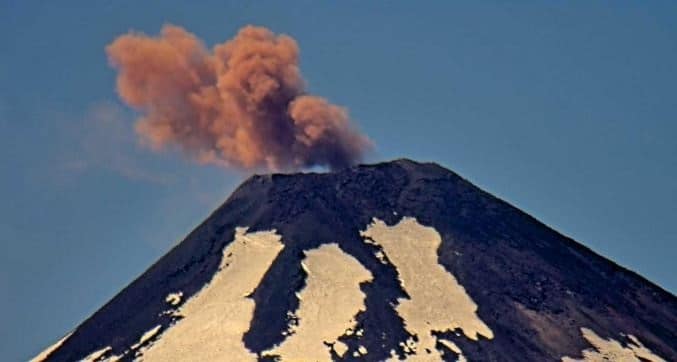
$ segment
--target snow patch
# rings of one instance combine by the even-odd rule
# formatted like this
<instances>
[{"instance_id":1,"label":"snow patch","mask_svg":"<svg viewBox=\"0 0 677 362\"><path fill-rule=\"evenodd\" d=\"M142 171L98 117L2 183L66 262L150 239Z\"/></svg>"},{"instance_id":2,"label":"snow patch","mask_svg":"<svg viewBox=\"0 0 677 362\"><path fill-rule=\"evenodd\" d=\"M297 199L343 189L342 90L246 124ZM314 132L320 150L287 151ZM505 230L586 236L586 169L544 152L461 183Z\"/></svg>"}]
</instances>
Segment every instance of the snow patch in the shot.
<instances>
[{"instance_id":1,"label":"snow patch","mask_svg":"<svg viewBox=\"0 0 677 362\"><path fill-rule=\"evenodd\" d=\"M219 270L203 289L186 301L177 311L184 317L164 331L153 344L143 351L143 360L147 362L160 361L257 361L257 356L247 349L242 341L244 333L249 329L255 306L255 302L248 297L258 285L266 272L284 246L281 242L281 237L274 231L266 231L247 233L247 228L236 228L235 238L223 251L223 255Z\"/></svg>"},{"instance_id":2,"label":"snow patch","mask_svg":"<svg viewBox=\"0 0 677 362\"><path fill-rule=\"evenodd\" d=\"M645 361L654 362L665 362L665 360L654 353L643 345L635 336L631 335L626 336L632 341L625 347L619 342L613 339L605 339L597 335L593 330L586 328L581 328L582 336L594 347L582 351L583 356L582 360L575 359L568 357L561 358L563 362L573 362L577 361L590 362L616 361L631 362L641 362Z\"/></svg>"},{"instance_id":3,"label":"snow patch","mask_svg":"<svg viewBox=\"0 0 677 362\"><path fill-rule=\"evenodd\" d=\"M160 330L162 326L161 325L157 325L157 326L143 334L140 338L140 340L135 344L131 346L131 349L134 350L138 349L138 348L143 346L150 340L156 336Z\"/></svg>"},{"instance_id":4,"label":"snow patch","mask_svg":"<svg viewBox=\"0 0 677 362\"><path fill-rule=\"evenodd\" d=\"M120 360L120 356L116 356L104 357L112 351L112 347L108 346L93 352L82 360L81 362L116 362Z\"/></svg>"},{"instance_id":5,"label":"snow patch","mask_svg":"<svg viewBox=\"0 0 677 362\"><path fill-rule=\"evenodd\" d=\"M300 300L298 311L295 315L298 324L290 326L291 334L280 344L262 354L269 356L279 356L281 361L331 361L330 345L340 357L347 351L346 346L337 339L348 330L353 330L356 324L355 315L366 308L364 303L365 295L360 289L360 283L372 281L373 275L353 257L342 251L336 243L322 245L306 252L302 265L307 274L306 286L297 294Z\"/></svg>"},{"instance_id":6,"label":"snow patch","mask_svg":"<svg viewBox=\"0 0 677 362\"><path fill-rule=\"evenodd\" d=\"M180 291L176 293L169 293L165 299L166 302L173 306L176 306L181 303L182 298L184 293Z\"/></svg>"},{"instance_id":7,"label":"snow patch","mask_svg":"<svg viewBox=\"0 0 677 362\"><path fill-rule=\"evenodd\" d=\"M395 309L403 320L407 331L418 338L418 342L409 340L400 344L409 352L416 352L406 360L442 360L441 352L435 347L438 340L433 332L452 331L459 328L470 340L477 341L480 335L489 339L493 339L493 332L476 314L477 306L452 274L439 264L437 251L441 243L441 235L433 228L420 225L415 218L406 217L392 227L377 219L361 233L366 242L381 247L386 258L397 270L401 286L411 298L401 298Z\"/></svg>"}]
</instances>

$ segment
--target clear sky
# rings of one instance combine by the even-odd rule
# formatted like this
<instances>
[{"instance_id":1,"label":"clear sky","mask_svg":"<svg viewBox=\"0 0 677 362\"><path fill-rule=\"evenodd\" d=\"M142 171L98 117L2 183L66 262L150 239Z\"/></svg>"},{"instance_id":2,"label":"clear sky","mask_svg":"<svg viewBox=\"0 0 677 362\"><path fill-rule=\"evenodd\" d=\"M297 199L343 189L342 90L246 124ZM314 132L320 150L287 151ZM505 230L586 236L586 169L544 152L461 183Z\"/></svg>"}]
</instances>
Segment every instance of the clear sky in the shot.
<instances>
[{"instance_id":1,"label":"clear sky","mask_svg":"<svg viewBox=\"0 0 677 362\"><path fill-rule=\"evenodd\" d=\"M121 103L114 90L115 71L108 66L103 47L130 28L156 35L165 22L183 26L212 45L232 37L241 26L254 23L294 37L300 45L302 69L311 91L349 108L354 121L377 145L370 162L402 157L438 162L612 260L639 273L675 294L677 290L677 179L677 1L634 2L520 2L519 6L496 2L300 2L260 1L237 4L220 1L118 1L44 2L4 0L0 4L0 352L6 361L27 359L62 336L106 302L202 220L247 176L243 173L197 166L175 153L156 154L138 145L132 130L135 114Z\"/></svg>"}]
</instances>

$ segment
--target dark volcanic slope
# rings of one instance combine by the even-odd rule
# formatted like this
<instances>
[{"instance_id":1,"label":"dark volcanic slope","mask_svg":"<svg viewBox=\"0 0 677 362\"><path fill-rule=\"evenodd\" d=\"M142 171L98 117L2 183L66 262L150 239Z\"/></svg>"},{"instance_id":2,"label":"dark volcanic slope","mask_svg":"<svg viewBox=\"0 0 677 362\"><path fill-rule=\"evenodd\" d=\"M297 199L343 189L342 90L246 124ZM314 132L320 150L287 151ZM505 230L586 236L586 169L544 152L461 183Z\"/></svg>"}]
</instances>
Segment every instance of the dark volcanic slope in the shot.
<instances>
[{"instance_id":1,"label":"dark volcanic slope","mask_svg":"<svg viewBox=\"0 0 677 362\"><path fill-rule=\"evenodd\" d=\"M437 165L400 160L371 166L361 166L334 173L254 176L241 185L224 204L182 242L80 326L48 359L55 361L73 361L109 345L115 355L121 353L139 340L140 335L159 324L166 328L173 321L161 312L167 308L166 295L181 289L187 299L208 282L220 263L222 249L232 240L235 226L249 226L252 231L276 229L286 245L252 296L256 303L254 318L243 342L251 351L260 352L282 341L281 331L287 328L286 312L296 310L299 303L295 293L304 287L305 274L300 267L302 251L329 242L338 242L343 250L353 256L374 275L373 282L361 286L366 295L366 311L357 316L366 333L360 342L369 350L368 360L386 359L391 349L402 351L398 343L408 337L401 321L390 305L406 295L398 284L395 269L379 262L373 253L374 247L363 242L359 234L375 217L391 224L398 222L402 216L414 216L421 224L434 227L442 236L442 244L438 251L440 264L453 274L479 307L477 314L494 331L494 339L471 342L452 333L446 334L462 349L469 360L491 361L558 360L564 356L581 357L581 351L592 346L581 336L580 327L592 328L600 337L619 339L619 333L632 334L658 355L669 360L677 360L677 298L634 273L620 267L471 184L457 175ZM346 343L354 350L356 343L347 338Z\"/></svg>"}]
</instances>

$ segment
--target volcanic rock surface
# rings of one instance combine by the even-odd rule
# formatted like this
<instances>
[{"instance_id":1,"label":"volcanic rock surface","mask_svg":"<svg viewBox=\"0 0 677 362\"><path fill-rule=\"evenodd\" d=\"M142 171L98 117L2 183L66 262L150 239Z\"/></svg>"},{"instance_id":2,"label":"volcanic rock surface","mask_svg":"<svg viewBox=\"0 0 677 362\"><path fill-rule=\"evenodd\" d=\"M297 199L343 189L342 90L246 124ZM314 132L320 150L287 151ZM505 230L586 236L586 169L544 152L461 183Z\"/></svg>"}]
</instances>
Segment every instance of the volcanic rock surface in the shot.
<instances>
[{"instance_id":1,"label":"volcanic rock surface","mask_svg":"<svg viewBox=\"0 0 677 362\"><path fill-rule=\"evenodd\" d=\"M168 361L344 360L473 361L569 361L574 360L677 361L677 298L654 284L600 256L436 164L399 160L393 162L355 167L332 173L277 174L251 177L238 188L223 205L159 261L63 339L35 359L51 361L110 361L121 360Z\"/></svg>"}]
</instances>

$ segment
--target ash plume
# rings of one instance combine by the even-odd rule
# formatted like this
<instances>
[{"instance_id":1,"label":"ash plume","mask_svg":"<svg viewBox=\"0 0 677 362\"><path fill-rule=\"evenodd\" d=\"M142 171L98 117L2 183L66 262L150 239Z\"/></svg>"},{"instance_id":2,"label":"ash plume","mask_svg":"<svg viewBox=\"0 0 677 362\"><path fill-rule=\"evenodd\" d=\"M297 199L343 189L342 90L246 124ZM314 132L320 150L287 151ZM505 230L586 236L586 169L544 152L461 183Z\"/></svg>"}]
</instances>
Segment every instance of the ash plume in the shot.
<instances>
[{"instance_id":1,"label":"ash plume","mask_svg":"<svg viewBox=\"0 0 677 362\"><path fill-rule=\"evenodd\" d=\"M232 39L224 43L215 45L211 51L194 35L178 26L165 25L157 38L134 32L117 37L106 49L111 65L118 70L117 89L122 100L142 114L134 127L142 140L156 150L176 146L198 162L242 169L256 169L287 170L315 166L327 166L333 169L345 167L360 161L372 143L352 126L346 109L329 103L326 99L306 93L305 84L299 69L299 48L294 39L285 35L277 35L263 27L246 26Z\"/></svg>"}]
</instances>

